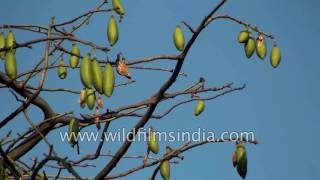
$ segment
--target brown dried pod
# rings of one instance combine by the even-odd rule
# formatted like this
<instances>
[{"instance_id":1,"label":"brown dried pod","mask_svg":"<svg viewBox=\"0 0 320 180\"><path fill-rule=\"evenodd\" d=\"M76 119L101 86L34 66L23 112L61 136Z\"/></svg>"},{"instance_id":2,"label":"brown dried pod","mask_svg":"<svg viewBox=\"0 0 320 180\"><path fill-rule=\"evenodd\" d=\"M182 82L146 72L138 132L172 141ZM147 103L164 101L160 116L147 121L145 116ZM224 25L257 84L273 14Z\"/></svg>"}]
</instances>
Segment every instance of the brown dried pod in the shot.
<instances>
[{"instance_id":1,"label":"brown dried pod","mask_svg":"<svg viewBox=\"0 0 320 180\"><path fill-rule=\"evenodd\" d=\"M97 128L100 129L101 128L100 124L100 120L99 116L100 116L99 112L99 108L100 107L96 106L95 117L95 123Z\"/></svg>"},{"instance_id":2,"label":"brown dried pod","mask_svg":"<svg viewBox=\"0 0 320 180\"><path fill-rule=\"evenodd\" d=\"M79 102L79 103L82 109L83 108L84 108L86 104L87 93L85 88L83 88L80 93Z\"/></svg>"},{"instance_id":3,"label":"brown dried pod","mask_svg":"<svg viewBox=\"0 0 320 180\"><path fill-rule=\"evenodd\" d=\"M97 98L97 103L99 108L103 108L104 106L104 102L101 96L99 94Z\"/></svg>"}]
</instances>

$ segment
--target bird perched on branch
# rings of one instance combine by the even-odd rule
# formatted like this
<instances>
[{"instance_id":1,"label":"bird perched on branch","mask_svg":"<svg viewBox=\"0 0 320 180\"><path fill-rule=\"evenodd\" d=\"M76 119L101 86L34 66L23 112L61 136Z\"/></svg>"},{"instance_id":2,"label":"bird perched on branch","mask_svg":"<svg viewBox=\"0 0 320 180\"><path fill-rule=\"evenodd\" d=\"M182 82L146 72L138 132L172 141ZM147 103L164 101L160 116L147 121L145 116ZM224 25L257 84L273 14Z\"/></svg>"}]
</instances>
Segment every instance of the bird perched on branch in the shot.
<instances>
[{"instance_id":1,"label":"bird perched on branch","mask_svg":"<svg viewBox=\"0 0 320 180\"><path fill-rule=\"evenodd\" d=\"M123 56L121 52L117 54L116 65L116 69L118 74L122 76L124 76L129 79L131 79L131 75L128 67L125 62L125 58Z\"/></svg>"}]
</instances>

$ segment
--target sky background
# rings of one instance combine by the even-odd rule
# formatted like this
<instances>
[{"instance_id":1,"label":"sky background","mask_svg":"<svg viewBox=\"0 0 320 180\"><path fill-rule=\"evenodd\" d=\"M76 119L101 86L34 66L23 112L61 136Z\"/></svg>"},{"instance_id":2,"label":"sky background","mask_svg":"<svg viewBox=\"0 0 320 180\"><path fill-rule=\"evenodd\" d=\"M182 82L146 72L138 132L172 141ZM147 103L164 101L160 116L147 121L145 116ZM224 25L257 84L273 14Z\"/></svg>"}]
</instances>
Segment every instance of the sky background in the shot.
<instances>
[{"instance_id":1,"label":"sky background","mask_svg":"<svg viewBox=\"0 0 320 180\"><path fill-rule=\"evenodd\" d=\"M283 57L279 68L273 69L269 63L269 56L263 62L255 56L249 60L245 58L242 45L237 43L237 33L244 28L237 24L223 20L216 21L203 31L190 51L185 61L182 71L188 74L188 77L180 77L170 91L182 89L195 82L201 77L205 77L207 86L220 86L229 82L234 82L235 86L247 85L245 90L227 95L208 103L205 112L199 117L193 117L194 103L182 106L160 121L150 120L147 126L152 126L159 130L187 130L191 131L204 128L217 132L228 131L253 131L260 145L246 145L248 156L248 180L253 179L265 180L274 179L299 179L316 180L320 179L320 169L318 152L319 146L318 134L320 109L319 60L320 25L316 19L320 16L320 2L316 0L254 0L229 0L218 14L229 14L257 26L266 32L272 32L281 48ZM195 28L204 16L215 6L218 0L203 0L199 1L185 0L137 0L133 1L123 0L126 11L126 17L120 25L120 39L109 55L113 60L117 52L122 51L127 59L131 60L158 54L170 54L177 53L172 42L172 33L176 25L183 19ZM27 24L48 25L51 16L55 16L58 22L72 18L95 7L100 1L84 1L70 0L66 1L20 0L1 0L0 24ZM177 165L172 165L171 179L223 179L236 180L240 178L232 166L231 158L235 145L231 143L207 145L184 154L185 159ZM104 101L110 109L150 97L169 76L169 73L132 70L133 77L138 83L116 89L113 97ZM101 13L93 17L89 25L74 34L83 39L88 39L103 46L107 45L106 36L106 24L110 14ZM78 95L60 93L40 93L50 103L56 112L74 111L75 115L90 112L80 109L77 103ZM25 48L17 50L17 58L19 73L28 70L43 56L44 43L31 50ZM66 87L79 90L82 86L76 70L70 71L65 81L58 78L55 70L50 70L44 87ZM4 118L19 105L7 90L1 89L0 119ZM75 158L75 149L71 149L69 144L59 141L58 130L47 137L54 143L59 154ZM20 115L0 131L1 138L11 129L22 132L28 128L27 121ZM109 161L108 157L94 162L97 168L81 168L80 174L87 177L93 176ZM110 129L131 128L138 120L134 118L124 118L111 124ZM141 160L123 160L110 174L118 173L141 163ZM47 146L41 142L34 150L23 157L26 161L35 156L42 158L42 153L47 151ZM121 179L147 179L152 173L154 168L149 168ZM15 31L18 42L23 42L40 36L31 32ZM129 150L128 155L143 155L146 148L145 143L135 143ZM34 122L40 122L43 117L40 110L32 106L29 111ZM167 60L142 66L173 68L175 64ZM82 153L95 152L96 143L80 143ZM115 151L122 143L105 143L104 152ZM177 147L183 142L171 143L162 142L160 152L163 152L166 145ZM157 108L157 112L163 112L173 101L168 104L162 104ZM91 48L81 46L81 53L87 52ZM192 35L184 28L186 40ZM117 76L117 83L125 82L124 78ZM98 53L99 59L105 59L105 54ZM37 85L39 78L35 78L31 84ZM64 43L63 46L70 49L71 43ZM49 173L55 173L55 169L47 169ZM4 71L3 63L0 63L0 70ZM94 127L85 130L96 131ZM268 39L269 50L272 45Z\"/></svg>"}]
</instances>

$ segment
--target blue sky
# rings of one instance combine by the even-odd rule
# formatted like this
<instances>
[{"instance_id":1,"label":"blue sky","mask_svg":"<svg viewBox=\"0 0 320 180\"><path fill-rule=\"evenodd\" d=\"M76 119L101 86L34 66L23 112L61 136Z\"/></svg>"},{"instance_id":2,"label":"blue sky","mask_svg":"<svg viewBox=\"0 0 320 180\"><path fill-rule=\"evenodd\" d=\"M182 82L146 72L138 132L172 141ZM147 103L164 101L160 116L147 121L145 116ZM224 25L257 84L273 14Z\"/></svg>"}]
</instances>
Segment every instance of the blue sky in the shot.
<instances>
[{"instance_id":1,"label":"blue sky","mask_svg":"<svg viewBox=\"0 0 320 180\"><path fill-rule=\"evenodd\" d=\"M206 77L206 86L218 86L232 81L237 86L248 84L245 90L231 94L207 103L206 111L196 119L192 113L194 104L189 104L175 110L167 117L159 121L151 120L147 125L151 125L160 130L194 130L198 128L204 128L216 131L254 131L260 145L247 145L249 165L247 179L304 179L313 180L320 179L319 157L316 150L320 148L318 142L320 95L320 86L318 82L320 64L318 59L320 24L315 20L319 15L319 1L313 0L306 1L298 0L254 0L229 0L219 13L231 15L257 26L267 32L272 32L282 50L283 58L279 68L273 70L268 60L262 61L255 57L249 60L245 58L242 45L236 42L237 33L244 27L221 19L207 27L195 43L185 61L182 71L188 74L187 78L181 77L169 91L182 89L196 81L201 77ZM114 58L117 52L122 51L128 60L159 54L168 54L177 53L172 43L172 30L183 19L195 27L200 21L216 4L218 0L204 0L200 2L188 0L168 0L156 1L138 0L132 1L122 0L128 13L120 27L120 41L110 53L110 57ZM52 1L32 0L28 1L8 0L2 2L0 14L0 24L32 24L47 25L51 16L56 16L57 21L67 20L96 6L101 1ZM231 165L231 156L235 146L231 142L221 144L211 144L184 154L185 159L178 164L172 166L172 179L241 179ZM149 97L170 75L166 73L131 70L137 84L122 88L116 89L114 96L106 101L108 107L113 108ZM110 14L99 14L93 18L88 26L77 32L76 36L93 41L101 45L106 45L106 24ZM59 93L42 93L41 95L59 112L74 111L76 115L87 112L78 108L76 95ZM29 49L19 49L17 55L19 73L31 68L43 54L44 48L43 44L35 47L33 51ZM45 87L64 87L79 89L81 85L77 71L70 71L66 80L58 79L54 70L49 72ZM0 119L4 118L9 112L15 109L18 105L8 91L1 89L0 94L2 99ZM68 144L58 141L58 131L47 136L54 142L59 153L73 157L74 150L70 149ZM10 129L25 130L28 126L22 116L18 116L8 127L0 132L1 137ZM82 176L93 176L109 159L103 158L96 162L97 168L85 168L80 170ZM117 173L141 163L141 160L123 160L111 174ZM111 124L111 129L133 126L138 119L125 118ZM150 168L121 179L147 179L154 170ZM129 150L128 155L142 155L145 150L145 143L136 143ZM36 155L40 156L46 146L41 142L35 149L22 158L27 160ZM33 33L15 31L19 43L36 37ZM29 111L33 120L38 123L43 116L37 108L32 107ZM94 143L81 144L83 152L94 152L96 147ZM120 143L106 143L103 150L113 152L119 147ZM174 63L164 61L149 65L172 68ZM169 104L161 104L158 108L158 113L165 109ZM81 46L82 54L91 49ZM161 143L161 151L163 151L167 143ZM124 82L124 79L117 76L117 82ZM185 30L186 39L192 35ZM71 48L70 43L64 43L64 47ZM172 148L182 143L171 143ZM105 58L104 54L98 53L98 57ZM36 86L38 78L31 82ZM1 72L4 64L0 63ZM267 46L272 47L269 40ZM49 172L56 172L50 168Z\"/></svg>"}]
</instances>

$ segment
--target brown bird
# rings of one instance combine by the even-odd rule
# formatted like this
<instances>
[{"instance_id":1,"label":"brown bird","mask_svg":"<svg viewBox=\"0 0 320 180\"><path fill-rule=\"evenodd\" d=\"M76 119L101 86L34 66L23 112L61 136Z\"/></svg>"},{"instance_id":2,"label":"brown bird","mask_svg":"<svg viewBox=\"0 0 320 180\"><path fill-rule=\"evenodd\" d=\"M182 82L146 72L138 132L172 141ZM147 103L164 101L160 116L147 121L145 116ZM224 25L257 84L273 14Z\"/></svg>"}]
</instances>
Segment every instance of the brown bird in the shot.
<instances>
[{"instance_id":1,"label":"brown bird","mask_svg":"<svg viewBox=\"0 0 320 180\"><path fill-rule=\"evenodd\" d=\"M129 69L130 68L126 65L125 60L122 54L123 53L118 53L116 61L116 67L117 65L116 69L118 74L122 76L124 76L129 79L131 79L131 75Z\"/></svg>"}]
</instances>

